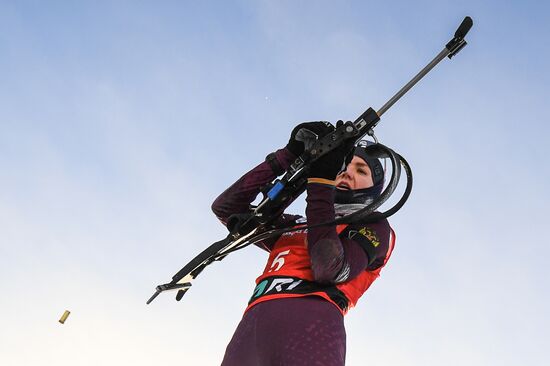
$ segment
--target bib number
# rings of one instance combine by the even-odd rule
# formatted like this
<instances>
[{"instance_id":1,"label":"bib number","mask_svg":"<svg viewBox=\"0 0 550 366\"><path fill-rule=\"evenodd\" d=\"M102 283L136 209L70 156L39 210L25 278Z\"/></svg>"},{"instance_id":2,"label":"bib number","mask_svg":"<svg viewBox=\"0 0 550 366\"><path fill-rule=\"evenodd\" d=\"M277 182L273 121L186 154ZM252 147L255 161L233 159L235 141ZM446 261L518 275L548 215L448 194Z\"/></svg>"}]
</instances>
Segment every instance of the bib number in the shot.
<instances>
[{"instance_id":1,"label":"bib number","mask_svg":"<svg viewBox=\"0 0 550 366\"><path fill-rule=\"evenodd\" d=\"M284 264L285 260L284 256L288 255L290 253L290 249L286 250L279 253L278 253L275 258L274 258L269 270L268 273L275 271L279 271Z\"/></svg>"}]
</instances>

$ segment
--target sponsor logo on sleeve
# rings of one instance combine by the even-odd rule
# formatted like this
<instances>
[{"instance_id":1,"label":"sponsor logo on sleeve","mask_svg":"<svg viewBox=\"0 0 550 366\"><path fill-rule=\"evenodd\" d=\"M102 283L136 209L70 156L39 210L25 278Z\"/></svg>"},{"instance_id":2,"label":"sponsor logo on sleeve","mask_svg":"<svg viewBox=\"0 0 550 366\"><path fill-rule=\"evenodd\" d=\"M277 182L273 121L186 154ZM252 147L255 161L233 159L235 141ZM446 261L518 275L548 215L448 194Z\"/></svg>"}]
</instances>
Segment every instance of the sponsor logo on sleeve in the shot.
<instances>
[{"instance_id":1,"label":"sponsor logo on sleeve","mask_svg":"<svg viewBox=\"0 0 550 366\"><path fill-rule=\"evenodd\" d=\"M352 239L357 235L359 234L363 236L370 241L373 246L376 247L380 245L380 241L376 233L373 229L366 227L364 227L359 230L350 230L349 234L349 238Z\"/></svg>"}]
</instances>

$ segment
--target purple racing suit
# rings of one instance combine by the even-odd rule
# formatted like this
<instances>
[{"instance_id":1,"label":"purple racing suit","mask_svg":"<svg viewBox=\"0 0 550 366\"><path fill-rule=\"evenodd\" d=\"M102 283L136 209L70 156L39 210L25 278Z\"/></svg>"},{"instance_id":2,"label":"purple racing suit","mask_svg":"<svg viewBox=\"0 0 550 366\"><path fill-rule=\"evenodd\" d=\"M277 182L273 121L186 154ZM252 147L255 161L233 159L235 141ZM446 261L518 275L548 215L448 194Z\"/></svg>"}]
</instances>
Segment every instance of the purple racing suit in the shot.
<instances>
[{"instance_id":1,"label":"purple racing suit","mask_svg":"<svg viewBox=\"0 0 550 366\"><path fill-rule=\"evenodd\" d=\"M288 298L279 298L258 303L247 310L237 328L226 350L222 366L313 365L342 366L345 362L346 337L342 311L325 299L317 296L303 296ZM371 241L372 237L358 236L353 237L338 235L335 226L326 226L309 229L307 233L307 250L314 282L325 285L345 283L354 279L365 271L377 270L385 264L390 252L390 228L387 220L368 225L376 234L375 246ZM263 162L240 178L217 198L212 205L213 212L225 225L231 215L246 213L262 187L277 177L270 163ZM334 220L334 187L319 183L307 183L306 214L307 223L311 225ZM286 170L295 157L287 149L280 149L275 154L278 164ZM301 216L282 214L276 225L289 225L299 220ZM275 237L255 244L270 253L279 238Z\"/></svg>"}]
</instances>

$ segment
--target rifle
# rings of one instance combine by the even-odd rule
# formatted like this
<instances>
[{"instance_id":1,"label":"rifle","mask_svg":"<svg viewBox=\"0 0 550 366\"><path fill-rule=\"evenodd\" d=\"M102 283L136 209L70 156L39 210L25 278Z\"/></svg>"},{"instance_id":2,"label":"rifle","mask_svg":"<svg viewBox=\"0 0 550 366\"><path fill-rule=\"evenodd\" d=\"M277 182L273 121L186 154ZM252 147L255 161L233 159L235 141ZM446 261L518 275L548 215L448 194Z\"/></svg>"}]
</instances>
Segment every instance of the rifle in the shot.
<instances>
[{"instance_id":1,"label":"rifle","mask_svg":"<svg viewBox=\"0 0 550 366\"><path fill-rule=\"evenodd\" d=\"M377 111L370 107L353 122L349 121L341 125L329 134L317 140L292 163L284 175L262 189L264 196L263 200L247 214L232 215L229 219L227 226L230 231L226 238L212 244L194 258L173 276L171 282L157 286L155 292L146 303L150 304L162 291L177 290L176 300L179 301L191 286L191 282L209 265L215 261L220 261L232 252L274 236L287 232L315 227L357 222L373 222L391 216L401 208L408 198L412 189L412 171L406 160L398 153L378 142L373 132L379 121L380 117L441 61L447 56L451 60L467 43L464 38L474 23L468 15L462 22L451 39L440 53L391 98ZM283 212L287 206L306 190L307 174L310 164L345 143L356 143L366 135L373 137L377 143L366 147L369 155L378 158L388 158L393 168L389 183L379 197L364 208L353 213L329 222L309 226L305 224L291 227L277 228L271 225ZM384 203L393 194L400 180L401 166L405 170L407 185L401 198L394 206L382 213L374 211Z\"/></svg>"}]
</instances>

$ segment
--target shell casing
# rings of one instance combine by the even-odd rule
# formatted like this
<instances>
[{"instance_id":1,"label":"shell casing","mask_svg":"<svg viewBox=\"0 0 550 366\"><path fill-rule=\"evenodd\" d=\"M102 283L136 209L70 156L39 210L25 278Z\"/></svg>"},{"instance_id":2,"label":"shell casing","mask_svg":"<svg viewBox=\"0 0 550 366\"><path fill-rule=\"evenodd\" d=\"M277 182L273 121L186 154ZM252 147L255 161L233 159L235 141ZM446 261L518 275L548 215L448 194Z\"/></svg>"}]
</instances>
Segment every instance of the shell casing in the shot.
<instances>
[{"instance_id":1,"label":"shell casing","mask_svg":"<svg viewBox=\"0 0 550 366\"><path fill-rule=\"evenodd\" d=\"M68 317L70 313L70 311L66 310L65 311L59 320L60 323L63 324L64 324L64 323Z\"/></svg>"}]
</instances>

